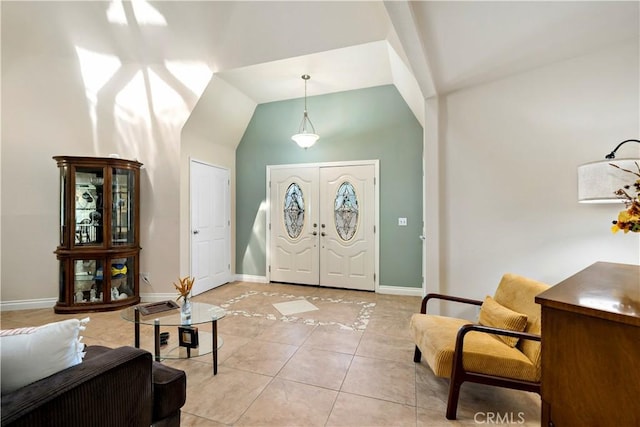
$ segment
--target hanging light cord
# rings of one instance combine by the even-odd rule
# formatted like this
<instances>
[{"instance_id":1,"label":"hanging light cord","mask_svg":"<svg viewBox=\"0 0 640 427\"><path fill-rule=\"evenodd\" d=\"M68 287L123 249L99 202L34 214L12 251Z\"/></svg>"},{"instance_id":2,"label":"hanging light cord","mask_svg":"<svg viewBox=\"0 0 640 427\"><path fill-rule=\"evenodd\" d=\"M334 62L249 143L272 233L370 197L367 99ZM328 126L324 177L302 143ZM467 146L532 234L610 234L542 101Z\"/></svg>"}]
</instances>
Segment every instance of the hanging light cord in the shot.
<instances>
[{"instance_id":1,"label":"hanging light cord","mask_svg":"<svg viewBox=\"0 0 640 427\"><path fill-rule=\"evenodd\" d=\"M618 149L624 144L628 142L635 142L640 143L640 140L634 139L630 139L623 141L619 144L616 147L612 152L605 156L606 159L615 159L615 154ZM305 84L305 94L306 94L306 82ZM305 112L306 110L306 105L305 107ZM306 95L305 95L305 99L306 99Z\"/></svg>"},{"instance_id":2,"label":"hanging light cord","mask_svg":"<svg viewBox=\"0 0 640 427\"><path fill-rule=\"evenodd\" d=\"M308 133L306 127L306 122L308 122L311 127L313 133L315 134L315 129L311 121L308 116L307 111L307 82L310 78L310 76L306 74L301 76L305 83L304 102L304 112L302 121L300 126L299 133Z\"/></svg>"}]
</instances>

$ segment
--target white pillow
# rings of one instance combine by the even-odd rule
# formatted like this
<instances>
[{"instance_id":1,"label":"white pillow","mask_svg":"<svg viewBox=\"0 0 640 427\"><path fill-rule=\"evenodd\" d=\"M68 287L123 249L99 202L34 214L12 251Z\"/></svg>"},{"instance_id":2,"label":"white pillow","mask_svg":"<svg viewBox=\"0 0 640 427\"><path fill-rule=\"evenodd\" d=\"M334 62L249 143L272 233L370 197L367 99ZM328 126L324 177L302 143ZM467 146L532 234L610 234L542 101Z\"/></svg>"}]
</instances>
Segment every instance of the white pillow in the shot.
<instances>
[{"instance_id":1,"label":"white pillow","mask_svg":"<svg viewBox=\"0 0 640 427\"><path fill-rule=\"evenodd\" d=\"M85 329L89 317L81 320L71 319L31 328L24 328L0 331L1 393L5 394L82 362L84 345L81 341L80 331Z\"/></svg>"}]
</instances>

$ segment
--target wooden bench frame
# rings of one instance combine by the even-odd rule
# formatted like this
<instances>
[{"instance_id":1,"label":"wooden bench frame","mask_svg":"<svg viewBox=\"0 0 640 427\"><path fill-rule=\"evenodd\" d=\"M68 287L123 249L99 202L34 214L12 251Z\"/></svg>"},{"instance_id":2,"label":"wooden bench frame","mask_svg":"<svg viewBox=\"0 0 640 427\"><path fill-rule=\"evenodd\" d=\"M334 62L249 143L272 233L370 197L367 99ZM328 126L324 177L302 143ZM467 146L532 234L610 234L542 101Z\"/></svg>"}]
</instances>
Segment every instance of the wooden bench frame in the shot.
<instances>
[{"instance_id":1,"label":"wooden bench frame","mask_svg":"<svg viewBox=\"0 0 640 427\"><path fill-rule=\"evenodd\" d=\"M456 339L447 405L446 418L454 421L456 417L460 389L463 382L469 382L533 392L541 395L540 382L533 382L490 375L465 370L463 365L464 347L464 341L466 334L473 331L501 335L540 342L542 338L538 335L479 325L470 323L462 326L458 331ZM428 300L437 299L472 305L481 306L484 301L434 293L430 293L423 297L420 314L426 314ZM422 354L420 350L416 344L414 356L414 363L420 363Z\"/></svg>"}]
</instances>

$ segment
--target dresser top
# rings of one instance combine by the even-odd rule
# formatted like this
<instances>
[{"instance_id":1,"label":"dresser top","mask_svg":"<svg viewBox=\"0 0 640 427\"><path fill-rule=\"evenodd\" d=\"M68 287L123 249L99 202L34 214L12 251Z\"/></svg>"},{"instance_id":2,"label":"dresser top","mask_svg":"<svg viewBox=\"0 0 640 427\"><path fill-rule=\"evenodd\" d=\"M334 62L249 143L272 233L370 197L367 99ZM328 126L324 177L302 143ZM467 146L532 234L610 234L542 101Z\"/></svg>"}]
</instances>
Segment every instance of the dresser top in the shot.
<instances>
[{"instance_id":1,"label":"dresser top","mask_svg":"<svg viewBox=\"0 0 640 427\"><path fill-rule=\"evenodd\" d=\"M561 309L630 324L640 326L640 266L602 262L597 262L554 286L536 297L536 302L545 307Z\"/></svg>"}]
</instances>

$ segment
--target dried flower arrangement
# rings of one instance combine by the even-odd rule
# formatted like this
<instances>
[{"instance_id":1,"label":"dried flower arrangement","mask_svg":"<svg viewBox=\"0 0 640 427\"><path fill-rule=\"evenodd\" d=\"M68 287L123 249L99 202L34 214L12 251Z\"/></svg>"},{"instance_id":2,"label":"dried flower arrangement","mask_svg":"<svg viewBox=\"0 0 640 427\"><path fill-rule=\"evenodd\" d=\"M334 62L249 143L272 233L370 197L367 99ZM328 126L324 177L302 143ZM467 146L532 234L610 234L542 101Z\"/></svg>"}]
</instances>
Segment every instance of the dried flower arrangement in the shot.
<instances>
[{"instance_id":1,"label":"dried flower arrangement","mask_svg":"<svg viewBox=\"0 0 640 427\"><path fill-rule=\"evenodd\" d=\"M176 300L177 302L182 298L187 299L192 289L193 284L196 279L189 276L183 278L179 278L180 285L178 285L174 282L174 286L179 293L179 295Z\"/></svg>"},{"instance_id":2,"label":"dried flower arrangement","mask_svg":"<svg viewBox=\"0 0 640 427\"><path fill-rule=\"evenodd\" d=\"M640 166L638 162L634 162L638 172L622 168L614 164L610 163L610 165L628 173L634 174L637 178L633 183L613 192L624 201L626 209L619 213L618 219L613 221L612 232L615 233L622 229L624 233L633 232L640 232Z\"/></svg>"}]
</instances>

